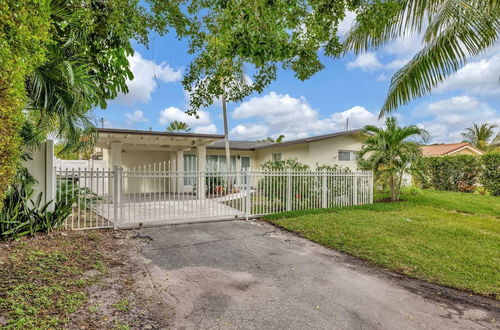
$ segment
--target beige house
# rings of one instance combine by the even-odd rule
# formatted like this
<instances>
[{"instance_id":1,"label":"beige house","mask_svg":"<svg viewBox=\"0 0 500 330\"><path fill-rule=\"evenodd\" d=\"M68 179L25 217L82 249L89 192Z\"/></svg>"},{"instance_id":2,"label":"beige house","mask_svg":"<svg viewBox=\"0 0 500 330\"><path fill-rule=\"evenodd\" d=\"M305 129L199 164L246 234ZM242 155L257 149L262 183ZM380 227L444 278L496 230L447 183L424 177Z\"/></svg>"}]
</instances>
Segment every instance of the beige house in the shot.
<instances>
[{"instance_id":1,"label":"beige house","mask_svg":"<svg viewBox=\"0 0 500 330\"><path fill-rule=\"evenodd\" d=\"M224 143L222 135L146 131L119 129L99 128L96 146L96 155L101 155L109 167L118 166L125 168L132 168L167 161L175 162L185 170L219 171L226 170ZM318 165L336 165L356 170L355 153L362 148L362 140L359 129L282 142L280 143L251 141L230 141L231 157L231 170L237 171L249 168L256 170L260 169L262 164L270 160L282 160L294 158L314 169Z\"/></svg>"},{"instance_id":2,"label":"beige house","mask_svg":"<svg viewBox=\"0 0 500 330\"><path fill-rule=\"evenodd\" d=\"M109 169L117 166L126 169L143 168L155 170L162 166L166 171L189 172L196 171L209 172L226 170L224 143L222 135L144 131L120 129L100 128L98 132L95 155L102 159ZM230 165L232 171L243 171L247 169L260 170L262 164L270 160L282 160L294 158L300 162L309 165L311 169L315 169L317 165L336 165L356 170L355 153L362 148L362 139L359 129L277 143L250 141L230 141L231 157ZM178 191L190 191L194 183L186 178L179 184L174 188Z\"/></svg>"}]
</instances>

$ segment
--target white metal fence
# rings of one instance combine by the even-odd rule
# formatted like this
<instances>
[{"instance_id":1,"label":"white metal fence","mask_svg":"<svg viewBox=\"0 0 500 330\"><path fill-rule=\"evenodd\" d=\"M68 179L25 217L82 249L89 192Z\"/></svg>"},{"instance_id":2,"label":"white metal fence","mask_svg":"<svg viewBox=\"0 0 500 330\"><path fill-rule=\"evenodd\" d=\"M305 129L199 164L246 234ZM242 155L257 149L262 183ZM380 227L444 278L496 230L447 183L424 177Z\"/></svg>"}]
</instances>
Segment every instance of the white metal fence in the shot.
<instances>
[{"instance_id":1,"label":"white metal fence","mask_svg":"<svg viewBox=\"0 0 500 330\"><path fill-rule=\"evenodd\" d=\"M373 202L373 180L371 172L292 171L196 172L172 171L169 167L158 165L126 170L118 168L112 169L57 170L57 199L75 198L72 214L63 225L68 229L83 229L112 227L121 228L227 219L240 219L287 211L369 204Z\"/></svg>"}]
</instances>

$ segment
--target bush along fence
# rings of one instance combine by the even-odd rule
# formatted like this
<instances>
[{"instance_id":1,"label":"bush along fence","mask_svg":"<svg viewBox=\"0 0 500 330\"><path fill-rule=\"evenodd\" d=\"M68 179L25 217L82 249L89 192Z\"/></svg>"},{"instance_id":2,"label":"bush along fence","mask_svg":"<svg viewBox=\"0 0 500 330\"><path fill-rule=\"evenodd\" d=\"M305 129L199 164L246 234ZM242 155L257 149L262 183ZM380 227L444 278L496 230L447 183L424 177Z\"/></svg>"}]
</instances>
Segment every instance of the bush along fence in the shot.
<instances>
[{"instance_id":1,"label":"bush along fence","mask_svg":"<svg viewBox=\"0 0 500 330\"><path fill-rule=\"evenodd\" d=\"M417 183L423 188L433 188L439 190L457 191L466 192L473 192L481 183L491 195L500 196L500 154L493 153L480 156L464 155L452 156L421 158L416 167L416 173L415 178Z\"/></svg>"}]
</instances>

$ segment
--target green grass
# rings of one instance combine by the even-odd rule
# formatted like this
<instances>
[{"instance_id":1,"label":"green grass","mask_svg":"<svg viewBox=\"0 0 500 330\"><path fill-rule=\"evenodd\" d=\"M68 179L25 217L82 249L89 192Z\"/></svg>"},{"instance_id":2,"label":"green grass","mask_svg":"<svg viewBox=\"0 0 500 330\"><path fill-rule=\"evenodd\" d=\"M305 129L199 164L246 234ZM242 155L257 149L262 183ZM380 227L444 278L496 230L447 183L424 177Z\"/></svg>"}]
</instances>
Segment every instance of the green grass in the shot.
<instances>
[{"instance_id":1,"label":"green grass","mask_svg":"<svg viewBox=\"0 0 500 330\"><path fill-rule=\"evenodd\" d=\"M302 211L295 211L266 216L266 220L321 244L369 261L383 267L409 276L452 287L500 299L500 197L438 191L418 191L413 194L401 195L405 202L389 203L376 203L372 205L333 209Z\"/></svg>"}]
</instances>

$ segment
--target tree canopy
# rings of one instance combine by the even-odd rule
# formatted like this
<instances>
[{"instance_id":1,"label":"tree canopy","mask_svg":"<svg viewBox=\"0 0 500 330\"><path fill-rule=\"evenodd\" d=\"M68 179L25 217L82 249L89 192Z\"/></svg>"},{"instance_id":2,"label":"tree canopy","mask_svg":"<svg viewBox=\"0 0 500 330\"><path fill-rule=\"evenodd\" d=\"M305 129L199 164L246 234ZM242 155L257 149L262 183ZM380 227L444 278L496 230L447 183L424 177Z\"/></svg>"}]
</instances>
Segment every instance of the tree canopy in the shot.
<instances>
[{"instance_id":1,"label":"tree canopy","mask_svg":"<svg viewBox=\"0 0 500 330\"><path fill-rule=\"evenodd\" d=\"M339 24L345 16L346 11L356 8L360 1L352 0L327 1L323 0L256 0L250 1L148 0L162 32L172 27L180 38L188 39L189 51L194 57L183 79L184 86L190 93L191 112L210 104L224 94L227 101L237 101L254 92L260 92L276 78L279 67L293 70L297 78L305 80L323 68L324 64L320 60L320 53L332 57L338 57L342 52L342 44L337 33ZM246 83L241 83L241 76L246 76Z\"/></svg>"},{"instance_id":2,"label":"tree canopy","mask_svg":"<svg viewBox=\"0 0 500 330\"><path fill-rule=\"evenodd\" d=\"M154 22L137 0L6 0L0 2L0 85L0 202L14 175L21 153L21 136L25 143L32 143L52 132L59 139L69 143L73 150L92 143L94 132L90 111L95 107L105 108L108 100L115 98L121 92L127 92L126 80L132 78L127 56L133 54L131 38L147 44L148 29Z\"/></svg>"}]
</instances>

